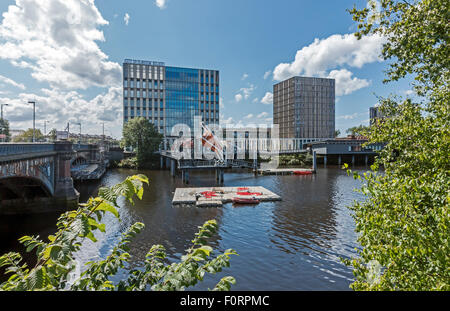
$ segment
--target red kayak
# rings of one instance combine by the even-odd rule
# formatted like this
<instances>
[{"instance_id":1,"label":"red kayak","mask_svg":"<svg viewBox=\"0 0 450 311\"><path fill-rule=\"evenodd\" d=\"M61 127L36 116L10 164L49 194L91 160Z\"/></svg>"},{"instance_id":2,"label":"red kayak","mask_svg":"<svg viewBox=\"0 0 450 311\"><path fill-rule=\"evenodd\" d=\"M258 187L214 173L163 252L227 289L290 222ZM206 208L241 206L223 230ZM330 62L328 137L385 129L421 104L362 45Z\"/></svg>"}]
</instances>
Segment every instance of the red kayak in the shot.
<instances>
[{"instance_id":1,"label":"red kayak","mask_svg":"<svg viewBox=\"0 0 450 311\"><path fill-rule=\"evenodd\" d=\"M234 197L232 200L233 203L238 204L259 204L260 202L260 201L254 198L246 198Z\"/></svg>"},{"instance_id":2,"label":"red kayak","mask_svg":"<svg viewBox=\"0 0 450 311\"><path fill-rule=\"evenodd\" d=\"M298 175L310 175L313 173L310 171L293 171L293 174Z\"/></svg>"}]
</instances>

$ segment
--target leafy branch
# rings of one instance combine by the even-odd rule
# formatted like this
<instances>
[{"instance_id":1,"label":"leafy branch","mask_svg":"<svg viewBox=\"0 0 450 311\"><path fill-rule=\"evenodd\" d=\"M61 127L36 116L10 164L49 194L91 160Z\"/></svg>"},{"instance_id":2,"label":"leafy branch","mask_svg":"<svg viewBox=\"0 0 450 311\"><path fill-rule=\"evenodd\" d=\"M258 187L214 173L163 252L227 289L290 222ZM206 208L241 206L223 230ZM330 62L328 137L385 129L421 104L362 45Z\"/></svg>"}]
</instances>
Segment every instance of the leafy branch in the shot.
<instances>
[{"instance_id":1,"label":"leafy branch","mask_svg":"<svg viewBox=\"0 0 450 311\"><path fill-rule=\"evenodd\" d=\"M8 280L0 285L0 290L93 290L98 291L109 290L145 290L149 288L156 290L182 290L186 287L191 286L202 280L205 272L212 273L220 272L223 267L228 267L230 256L237 253L233 250L228 250L215 258L209 259L213 249L205 244L207 239L217 232L218 226L215 220L208 221L202 226L193 241L193 245L189 248L179 263L165 264L166 255L163 245L154 245L146 255L144 270L135 269L130 272L128 278L115 284L110 280L121 268L125 268L130 258L129 245L134 237L144 229L144 224L138 222L134 224L123 234L121 239L108 256L103 260L87 263L87 268L80 275L78 279L71 281L70 277L77 268L74 255L80 248L86 237L96 243L95 232L105 232L105 224L100 222L106 213L110 213L120 220L117 201L121 196L134 205L133 197L143 198L143 185L148 183L147 177L143 175L135 175L127 178L122 182L109 188L100 188L98 197L89 199L87 203L79 205L77 210L67 212L61 215L57 223L58 231L53 235L48 236L48 242L41 241L38 236L24 236L18 240L26 247L26 252L36 251L37 259L36 265L31 269L23 262L20 254L11 252L0 257L0 267L6 267L6 274L11 274ZM229 289L235 280L231 277L224 277L213 290Z\"/></svg>"}]
</instances>

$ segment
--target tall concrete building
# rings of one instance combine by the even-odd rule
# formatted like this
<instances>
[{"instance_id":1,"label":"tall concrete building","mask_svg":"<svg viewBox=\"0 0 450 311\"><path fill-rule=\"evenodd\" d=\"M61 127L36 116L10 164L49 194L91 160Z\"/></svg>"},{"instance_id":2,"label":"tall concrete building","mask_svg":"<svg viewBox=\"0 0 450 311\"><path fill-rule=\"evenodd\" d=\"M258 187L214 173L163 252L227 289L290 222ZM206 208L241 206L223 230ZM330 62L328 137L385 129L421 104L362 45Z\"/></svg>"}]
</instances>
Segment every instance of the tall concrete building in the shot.
<instances>
[{"instance_id":1,"label":"tall concrete building","mask_svg":"<svg viewBox=\"0 0 450 311\"><path fill-rule=\"evenodd\" d=\"M159 62L125 59L123 66L123 117L124 125L128 120L138 117L144 117L156 126L169 143L174 140L171 136L172 127L177 124L187 124L193 130L194 116L202 116L203 121L207 124L219 124L219 71L213 70L183 68L166 66L163 62Z\"/></svg>"},{"instance_id":2,"label":"tall concrete building","mask_svg":"<svg viewBox=\"0 0 450 311\"><path fill-rule=\"evenodd\" d=\"M304 143L325 138L334 138L335 128L335 79L307 77L300 77L296 76L274 85L273 90L273 123L279 125L279 134L280 138L291 138L302 139Z\"/></svg>"}]
</instances>

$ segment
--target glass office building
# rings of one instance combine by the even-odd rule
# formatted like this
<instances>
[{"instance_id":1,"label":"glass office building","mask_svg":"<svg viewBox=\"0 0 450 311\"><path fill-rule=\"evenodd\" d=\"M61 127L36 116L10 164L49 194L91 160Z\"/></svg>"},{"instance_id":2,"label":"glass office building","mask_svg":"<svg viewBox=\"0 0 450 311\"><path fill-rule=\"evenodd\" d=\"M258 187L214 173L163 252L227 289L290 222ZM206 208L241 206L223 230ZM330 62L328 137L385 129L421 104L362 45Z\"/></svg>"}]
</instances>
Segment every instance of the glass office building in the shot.
<instances>
[{"instance_id":1,"label":"glass office building","mask_svg":"<svg viewBox=\"0 0 450 311\"><path fill-rule=\"evenodd\" d=\"M154 124L164 136L166 142L170 143L175 139L171 135L173 126L177 124L187 124L193 133L194 116L202 116L203 121L207 124L219 124L219 71L212 70L170 67L161 62L157 62L125 59L123 66L123 119L124 123L136 117L144 117Z\"/></svg>"},{"instance_id":2,"label":"glass office building","mask_svg":"<svg viewBox=\"0 0 450 311\"><path fill-rule=\"evenodd\" d=\"M335 80L326 78L302 77L296 76L274 85L273 90L273 123L279 125L279 132L280 138L299 138L305 143L326 138L334 138L335 130Z\"/></svg>"}]
</instances>

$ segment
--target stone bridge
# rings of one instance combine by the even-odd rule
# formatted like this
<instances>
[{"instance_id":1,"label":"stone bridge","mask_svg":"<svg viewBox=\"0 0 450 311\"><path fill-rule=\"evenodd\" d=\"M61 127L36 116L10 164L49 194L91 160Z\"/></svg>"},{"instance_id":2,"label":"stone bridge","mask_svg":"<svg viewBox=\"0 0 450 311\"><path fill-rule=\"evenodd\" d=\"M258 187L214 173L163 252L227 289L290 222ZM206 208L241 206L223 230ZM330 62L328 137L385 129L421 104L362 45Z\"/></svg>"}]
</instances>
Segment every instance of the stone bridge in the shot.
<instances>
[{"instance_id":1,"label":"stone bridge","mask_svg":"<svg viewBox=\"0 0 450 311\"><path fill-rule=\"evenodd\" d=\"M63 211L77 208L79 195L74 187L71 172L74 165L95 161L100 158L98 145L86 145L72 144L72 142L61 141L52 143L0 143L0 214L12 214Z\"/></svg>"}]
</instances>

